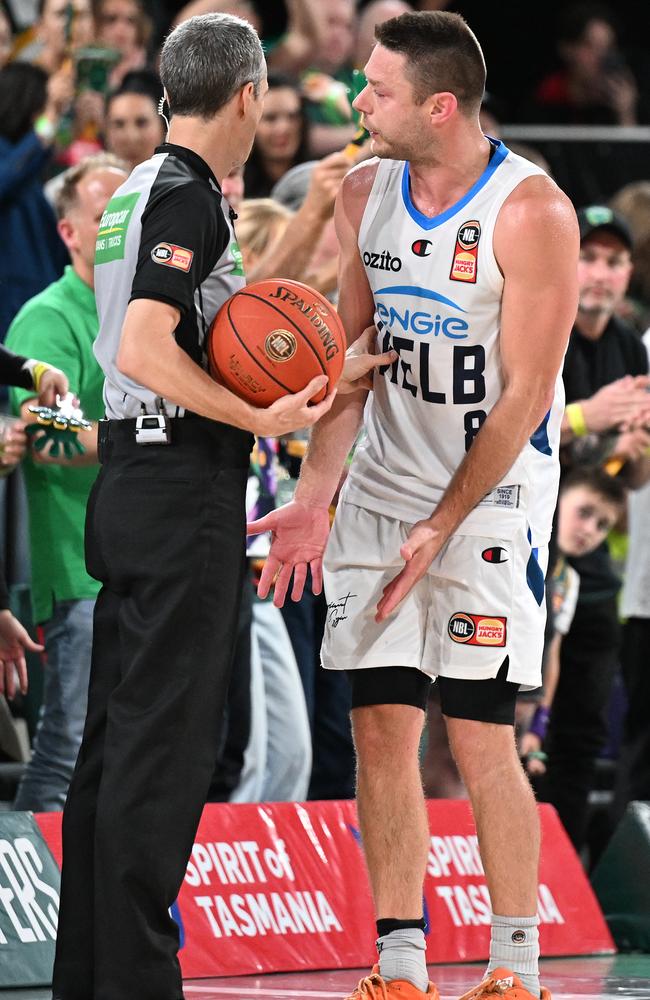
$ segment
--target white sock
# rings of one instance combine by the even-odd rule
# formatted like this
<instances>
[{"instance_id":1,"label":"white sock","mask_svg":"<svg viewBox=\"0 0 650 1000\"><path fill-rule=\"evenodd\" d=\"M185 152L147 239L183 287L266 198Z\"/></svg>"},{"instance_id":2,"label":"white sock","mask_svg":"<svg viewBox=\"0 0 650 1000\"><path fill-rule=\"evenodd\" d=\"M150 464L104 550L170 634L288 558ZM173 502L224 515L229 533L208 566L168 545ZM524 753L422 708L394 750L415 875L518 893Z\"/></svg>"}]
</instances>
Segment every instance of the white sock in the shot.
<instances>
[{"instance_id":1,"label":"white sock","mask_svg":"<svg viewBox=\"0 0 650 1000\"><path fill-rule=\"evenodd\" d=\"M397 980L406 980L424 993L427 991L429 982L426 960L426 943L424 933L419 927L395 930L377 939L377 946L379 953L379 973L386 981Z\"/></svg>"},{"instance_id":2,"label":"white sock","mask_svg":"<svg viewBox=\"0 0 650 1000\"><path fill-rule=\"evenodd\" d=\"M537 915L528 917L512 917L493 914L492 920L489 964L487 970L488 975L498 967L504 967L510 970L520 978L524 987L537 999L540 995L539 970L539 938L538 929L539 919Z\"/></svg>"}]
</instances>

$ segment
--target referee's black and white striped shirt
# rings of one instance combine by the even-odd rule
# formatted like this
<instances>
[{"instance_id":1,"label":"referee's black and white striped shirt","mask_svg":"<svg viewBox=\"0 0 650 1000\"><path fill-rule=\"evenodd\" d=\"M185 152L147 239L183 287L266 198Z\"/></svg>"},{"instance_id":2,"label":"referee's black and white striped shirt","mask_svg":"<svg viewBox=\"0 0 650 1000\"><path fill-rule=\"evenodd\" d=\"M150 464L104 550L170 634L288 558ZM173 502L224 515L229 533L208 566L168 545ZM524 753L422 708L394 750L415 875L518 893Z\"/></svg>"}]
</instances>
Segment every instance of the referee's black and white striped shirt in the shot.
<instances>
[{"instance_id":1,"label":"referee's black and white striped shirt","mask_svg":"<svg viewBox=\"0 0 650 1000\"><path fill-rule=\"evenodd\" d=\"M111 199L101 219L96 245L95 288L100 327L94 351L106 377L104 392L107 418L122 419L161 411L170 416L183 416L184 412L173 400L162 400L149 389L129 379L115 366L127 304L135 298L155 299L179 308L181 315L174 334L178 344L197 364L207 368L204 347L205 335L220 306L245 283L240 253L232 225L231 211L210 168L198 154L184 147L166 143L159 147L151 159L139 165Z\"/></svg>"}]
</instances>

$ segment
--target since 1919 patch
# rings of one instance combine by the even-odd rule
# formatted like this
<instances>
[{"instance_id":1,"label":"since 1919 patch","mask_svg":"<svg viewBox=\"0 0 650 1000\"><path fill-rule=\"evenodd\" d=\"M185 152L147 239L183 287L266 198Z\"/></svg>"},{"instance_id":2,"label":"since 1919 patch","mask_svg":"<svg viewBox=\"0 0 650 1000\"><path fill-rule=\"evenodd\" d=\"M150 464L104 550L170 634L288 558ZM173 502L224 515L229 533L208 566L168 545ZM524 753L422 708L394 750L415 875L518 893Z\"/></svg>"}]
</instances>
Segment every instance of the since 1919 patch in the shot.
<instances>
[{"instance_id":1,"label":"since 1919 patch","mask_svg":"<svg viewBox=\"0 0 650 1000\"><path fill-rule=\"evenodd\" d=\"M462 224L457 233L455 250L450 273L450 280L472 283L476 283L477 279L478 255L478 250L481 233L481 228L479 220L470 220Z\"/></svg>"}]
</instances>

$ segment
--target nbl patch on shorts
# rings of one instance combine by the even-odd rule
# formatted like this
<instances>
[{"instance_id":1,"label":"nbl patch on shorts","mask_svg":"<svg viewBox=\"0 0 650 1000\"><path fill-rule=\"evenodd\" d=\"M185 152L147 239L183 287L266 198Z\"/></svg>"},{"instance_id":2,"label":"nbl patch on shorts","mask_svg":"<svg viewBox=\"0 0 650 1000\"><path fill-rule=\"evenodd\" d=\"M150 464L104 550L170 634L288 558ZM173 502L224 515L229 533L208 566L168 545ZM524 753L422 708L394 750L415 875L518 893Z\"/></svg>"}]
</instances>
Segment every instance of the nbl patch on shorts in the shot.
<instances>
[{"instance_id":1,"label":"nbl patch on shorts","mask_svg":"<svg viewBox=\"0 0 650 1000\"><path fill-rule=\"evenodd\" d=\"M450 280L472 283L477 283L478 250L481 231L480 221L470 220L462 224L457 232L456 243L450 274Z\"/></svg>"},{"instance_id":2,"label":"nbl patch on shorts","mask_svg":"<svg viewBox=\"0 0 650 1000\"><path fill-rule=\"evenodd\" d=\"M454 642L471 646L505 647L507 635L507 617L480 615L461 612L456 612L449 619L447 630L449 636Z\"/></svg>"},{"instance_id":3,"label":"nbl patch on shorts","mask_svg":"<svg viewBox=\"0 0 650 1000\"><path fill-rule=\"evenodd\" d=\"M181 270L185 272L189 272L193 258L193 251L187 249L179 246L166 243L160 243L155 246L151 252L151 258L155 263Z\"/></svg>"}]
</instances>

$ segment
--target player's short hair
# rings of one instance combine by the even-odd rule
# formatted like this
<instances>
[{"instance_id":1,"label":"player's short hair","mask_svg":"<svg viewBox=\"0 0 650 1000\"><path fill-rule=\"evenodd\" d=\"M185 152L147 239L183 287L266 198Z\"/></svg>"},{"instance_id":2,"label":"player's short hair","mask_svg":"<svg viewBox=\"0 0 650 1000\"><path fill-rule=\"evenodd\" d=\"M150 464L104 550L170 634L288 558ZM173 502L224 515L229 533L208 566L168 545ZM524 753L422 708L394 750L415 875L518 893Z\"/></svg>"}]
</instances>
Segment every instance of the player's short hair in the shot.
<instances>
[{"instance_id":1,"label":"player's short hair","mask_svg":"<svg viewBox=\"0 0 650 1000\"><path fill-rule=\"evenodd\" d=\"M583 487L587 488L607 502L618 508L624 508L627 496L627 489L623 482L617 477L609 474L599 467L582 466L574 468L562 478L559 493L563 494L574 488Z\"/></svg>"},{"instance_id":2,"label":"player's short hair","mask_svg":"<svg viewBox=\"0 0 650 1000\"><path fill-rule=\"evenodd\" d=\"M56 193L54 200L56 216L59 220L66 217L76 204L78 195L78 188L81 181L91 173L101 170L112 169L119 170L128 175L128 168L123 161L111 153L103 152L87 156L77 164L64 172L62 176L62 182Z\"/></svg>"},{"instance_id":3,"label":"player's short hair","mask_svg":"<svg viewBox=\"0 0 650 1000\"><path fill-rule=\"evenodd\" d=\"M160 76L166 91L171 114L212 118L246 83L253 82L256 94L265 74L265 60L260 40L254 28L244 19L228 14L211 13L192 17L175 28L166 39L162 49L160 61Z\"/></svg>"},{"instance_id":4,"label":"player's short hair","mask_svg":"<svg viewBox=\"0 0 650 1000\"><path fill-rule=\"evenodd\" d=\"M405 55L407 62L407 74L413 86L416 103L422 104L432 93L451 92L456 96L460 110L467 114L478 112L485 91L486 69L483 54L477 39L462 16L448 11L424 11L399 15L376 26L375 37L383 47Z\"/></svg>"}]
</instances>

